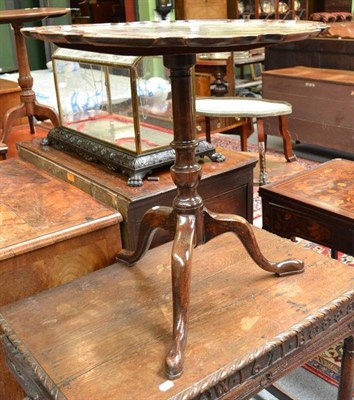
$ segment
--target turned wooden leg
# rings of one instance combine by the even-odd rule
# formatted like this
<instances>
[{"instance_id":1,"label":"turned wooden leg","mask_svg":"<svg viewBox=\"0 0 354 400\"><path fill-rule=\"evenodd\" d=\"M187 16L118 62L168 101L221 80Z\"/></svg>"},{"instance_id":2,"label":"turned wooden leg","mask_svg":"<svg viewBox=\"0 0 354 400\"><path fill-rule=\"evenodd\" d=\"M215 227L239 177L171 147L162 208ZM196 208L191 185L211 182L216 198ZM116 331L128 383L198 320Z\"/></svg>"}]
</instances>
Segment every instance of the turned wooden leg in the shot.
<instances>
[{"instance_id":1,"label":"turned wooden leg","mask_svg":"<svg viewBox=\"0 0 354 400\"><path fill-rule=\"evenodd\" d=\"M354 376L354 336L350 336L344 340L343 355L341 366L341 371L340 382L337 400L352 400L353 396L352 397L353 392Z\"/></svg>"},{"instance_id":2,"label":"turned wooden leg","mask_svg":"<svg viewBox=\"0 0 354 400\"><path fill-rule=\"evenodd\" d=\"M233 232L238 236L248 253L255 262L260 267L265 271L272 272L280 276L304 272L304 261L297 259L290 259L279 262L274 262L270 261L264 257L257 243L251 224L244 218L236 215L226 214L216 214L204 208L205 240L207 241L223 233L229 232Z\"/></svg>"},{"instance_id":3,"label":"turned wooden leg","mask_svg":"<svg viewBox=\"0 0 354 400\"><path fill-rule=\"evenodd\" d=\"M195 241L196 219L194 215L179 215L177 219L176 231L172 253L172 282L173 304L173 341L171 349L166 358L166 373L169 379L177 379L183 372L184 361L188 330L189 305L192 258L192 253Z\"/></svg>"},{"instance_id":4,"label":"turned wooden leg","mask_svg":"<svg viewBox=\"0 0 354 400\"><path fill-rule=\"evenodd\" d=\"M259 162L260 175L259 180L259 184L262 185L266 184L268 181L268 177L266 169L265 146L265 141L264 126L263 119L261 118L257 118L257 126L258 140Z\"/></svg>"},{"instance_id":5,"label":"turned wooden leg","mask_svg":"<svg viewBox=\"0 0 354 400\"><path fill-rule=\"evenodd\" d=\"M283 143L283 147L284 155L286 159L288 162L292 162L297 160L296 156L293 152L292 149L291 138L288 129L288 119L286 115L282 115L278 117L279 123L279 130L281 137L282 135Z\"/></svg>"},{"instance_id":6,"label":"turned wooden leg","mask_svg":"<svg viewBox=\"0 0 354 400\"><path fill-rule=\"evenodd\" d=\"M11 130L14 121L19 118L27 116L29 122L31 135L35 133L35 130L33 116L43 116L50 119L54 126L59 126L59 118L57 113L54 108L39 104L36 100L34 91L32 90L33 84L33 79L30 73L27 50L24 36L22 35L21 30L23 26L23 22L14 22L12 25L14 32L19 73L18 83L21 88L20 98L22 103L20 106L10 109L5 115L3 123L3 141L6 142L8 135Z\"/></svg>"},{"instance_id":7,"label":"turned wooden leg","mask_svg":"<svg viewBox=\"0 0 354 400\"><path fill-rule=\"evenodd\" d=\"M247 145L249 129L249 120L250 119L246 118L243 123L241 129L240 139L241 145L241 151L247 151L248 149Z\"/></svg>"},{"instance_id":8,"label":"turned wooden leg","mask_svg":"<svg viewBox=\"0 0 354 400\"><path fill-rule=\"evenodd\" d=\"M176 219L172 208L168 207L164 207L155 207L149 210L144 215L139 230L137 245L134 251L124 249L116 255L116 259L118 262L122 262L132 267L146 252L149 248L155 232L159 228L167 231L173 236L176 226Z\"/></svg>"}]
</instances>

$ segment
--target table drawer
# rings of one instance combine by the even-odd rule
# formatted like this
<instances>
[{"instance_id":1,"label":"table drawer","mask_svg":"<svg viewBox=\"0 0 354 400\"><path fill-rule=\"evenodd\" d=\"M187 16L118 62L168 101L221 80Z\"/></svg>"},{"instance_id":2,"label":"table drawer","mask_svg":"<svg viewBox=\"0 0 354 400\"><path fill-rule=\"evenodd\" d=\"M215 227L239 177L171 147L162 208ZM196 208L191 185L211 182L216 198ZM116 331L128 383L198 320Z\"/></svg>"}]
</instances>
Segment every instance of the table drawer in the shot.
<instances>
[{"instance_id":1,"label":"table drawer","mask_svg":"<svg viewBox=\"0 0 354 400\"><path fill-rule=\"evenodd\" d=\"M328 247L352 255L354 254L354 229L343 221L328 217L324 218L323 214L317 214L312 210L305 210L302 212L300 208L295 209L286 205L276 204L271 201L268 202L263 196L262 200L263 212L263 228L282 237L290 238L296 236Z\"/></svg>"}]
</instances>

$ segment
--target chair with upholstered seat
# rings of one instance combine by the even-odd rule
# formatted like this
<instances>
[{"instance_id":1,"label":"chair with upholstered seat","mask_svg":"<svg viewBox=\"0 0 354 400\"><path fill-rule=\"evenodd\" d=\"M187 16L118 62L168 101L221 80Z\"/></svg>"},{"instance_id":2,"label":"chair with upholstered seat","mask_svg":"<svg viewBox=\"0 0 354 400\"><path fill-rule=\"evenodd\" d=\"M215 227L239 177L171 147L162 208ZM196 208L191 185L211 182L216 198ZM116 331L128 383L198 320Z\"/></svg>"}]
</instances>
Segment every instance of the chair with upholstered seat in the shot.
<instances>
[{"instance_id":1,"label":"chair with upholstered seat","mask_svg":"<svg viewBox=\"0 0 354 400\"><path fill-rule=\"evenodd\" d=\"M258 145L260 168L260 185L264 185L267 181L266 161L265 157L266 147L266 136L264 132L264 127L263 120L265 117L276 116L279 118L279 132L282 137L283 141L284 156L288 162L296 161L296 157L292 151L291 138L287 126L287 115L292 113L292 107L288 102L262 99L256 99L233 97L204 97L196 99L196 113L205 116L206 120L206 140L211 143L210 126L210 122L209 118L215 116L223 117L248 118L256 118L257 122ZM245 125L241 132L241 151L247 151L247 142L248 130Z\"/></svg>"}]
</instances>

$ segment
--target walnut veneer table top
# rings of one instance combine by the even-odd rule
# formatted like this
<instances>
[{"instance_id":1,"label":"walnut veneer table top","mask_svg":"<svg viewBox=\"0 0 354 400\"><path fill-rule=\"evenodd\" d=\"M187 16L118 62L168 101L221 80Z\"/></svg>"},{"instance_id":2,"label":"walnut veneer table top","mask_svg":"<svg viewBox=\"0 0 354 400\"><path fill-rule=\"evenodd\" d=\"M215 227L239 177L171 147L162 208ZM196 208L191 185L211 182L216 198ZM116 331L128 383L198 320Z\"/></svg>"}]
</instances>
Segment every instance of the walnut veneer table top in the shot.
<instances>
[{"instance_id":1,"label":"walnut veneer table top","mask_svg":"<svg viewBox=\"0 0 354 400\"><path fill-rule=\"evenodd\" d=\"M89 195L66 183L49 175L33 166L15 159L1 161L0 171L0 261L26 251L35 249L79 235L83 232L117 224L122 218L119 212L100 203Z\"/></svg>"},{"instance_id":2,"label":"walnut veneer table top","mask_svg":"<svg viewBox=\"0 0 354 400\"><path fill-rule=\"evenodd\" d=\"M217 51L229 51L233 49L259 47L264 45L296 40L300 40L316 36L324 29L326 25L309 21L249 20L193 20L187 21L179 20L177 21L148 21L112 24L89 24L27 28L22 30L24 35L46 41L54 42L60 46L79 48L83 46L87 49L94 47L114 47L117 54L145 55L150 54L186 54Z\"/></svg>"},{"instance_id":3,"label":"walnut veneer table top","mask_svg":"<svg viewBox=\"0 0 354 400\"><path fill-rule=\"evenodd\" d=\"M225 393L234 394L231 398L244 399L268 385L283 374L308 360L331 344L353 332L354 322L354 269L262 230L254 228L257 240L269 259L304 258L306 268L304 273L285 277L277 277L261 270L251 259L235 235L227 233L195 249L192 279L191 314L185 373L166 390L161 386L166 380L163 370L164 354L170 342L170 327L172 315L170 271L171 243L152 249L132 268L116 264L65 285L2 308L0 319L6 335L45 387L52 390L52 398L57 400L118 399L201 399L200 394L205 392L205 398L224 398Z\"/></svg>"}]
</instances>

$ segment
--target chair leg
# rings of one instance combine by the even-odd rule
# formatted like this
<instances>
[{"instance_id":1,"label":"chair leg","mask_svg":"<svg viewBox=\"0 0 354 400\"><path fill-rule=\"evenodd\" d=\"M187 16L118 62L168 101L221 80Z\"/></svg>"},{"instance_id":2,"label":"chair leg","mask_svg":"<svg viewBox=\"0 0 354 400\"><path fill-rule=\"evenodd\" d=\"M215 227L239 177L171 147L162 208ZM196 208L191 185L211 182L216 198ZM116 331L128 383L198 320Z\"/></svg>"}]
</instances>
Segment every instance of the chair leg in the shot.
<instances>
[{"instance_id":1,"label":"chair leg","mask_svg":"<svg viewBox=\"0 0 354 400\"><path fill-rule=\"evenodd\" d=\"M290 162L295 161L297 160L296 156L293 152L292 150L291 139L288 129L288 120L286 115L282 115L278 117L279 121L279 130L283 140L283 147L284 155L287 161Z\"/></svg>"},{"instance_id":2,"label":"chair leg","mask_svg":"<svg viewBox=\"0 0 354 400\"><path fill-rule=\"evenodd\" d=\"M206 141L209 143L211 143L211 123L210 118L209 116L205 116L205 127Z\"/></svg>"},{"instance_id":3,"label":"chair leg","mask_svg":"<svg viewBox=\"0 0 354 400\"><path fill-rule=\"evenodd\" d=\"M268 181L268 177L266 169L265 147L264 122L263 124L263 118L257 118L257 124L258 142L259 160L260 176L259 181L259 185L263 185L267 183Z\"/></svg>"},{"instance_id":4,"label":"chair leg","mask_svg":"<svg viewBox=\"0 0 354 400\"><path fill-rule=\"evenodd\" d=\"M249 130L249 123L248 119L245 119L242 125L240 137L241 143L241 151L248 151L247 143Z\"/></svg>"}]
</instances>

